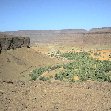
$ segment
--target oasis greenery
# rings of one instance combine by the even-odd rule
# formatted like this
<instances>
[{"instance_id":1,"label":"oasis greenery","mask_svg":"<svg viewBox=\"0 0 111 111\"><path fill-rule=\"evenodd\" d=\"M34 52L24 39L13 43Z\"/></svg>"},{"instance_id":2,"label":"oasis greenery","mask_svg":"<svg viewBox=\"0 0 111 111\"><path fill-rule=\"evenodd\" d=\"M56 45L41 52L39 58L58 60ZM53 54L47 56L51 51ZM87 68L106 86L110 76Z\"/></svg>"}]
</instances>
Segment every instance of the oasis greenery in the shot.
<instances>
[{"instance_id":1,"label":"oasis greenery","mask_svg":"<svg viewBox=\"0 0 111 111\"><path fill-rule=\"evenodd\" d=\"M62 66L63 70L58 72L59 73L56 73L54 78L55 80L68 81L72 82L77 81L74 78L76 75L79 79L79 81L93 80L94 81L106 81L111 82L111 61L106 60L102 61L101 60L97 60L91 57L89 53L85 52L72 52L68 53L64 53L60 55L61 57L66 58L69 60L71 60L71 62L65 64L57 65L53 66L43 67L33 70L32 74L31 75L31 79L34 80L38 79L43 80L48 80L52 78L48 78L42 77L41 79L41 75L46 71L49 71L61 68Z\"/></svg>"}]
</instances>

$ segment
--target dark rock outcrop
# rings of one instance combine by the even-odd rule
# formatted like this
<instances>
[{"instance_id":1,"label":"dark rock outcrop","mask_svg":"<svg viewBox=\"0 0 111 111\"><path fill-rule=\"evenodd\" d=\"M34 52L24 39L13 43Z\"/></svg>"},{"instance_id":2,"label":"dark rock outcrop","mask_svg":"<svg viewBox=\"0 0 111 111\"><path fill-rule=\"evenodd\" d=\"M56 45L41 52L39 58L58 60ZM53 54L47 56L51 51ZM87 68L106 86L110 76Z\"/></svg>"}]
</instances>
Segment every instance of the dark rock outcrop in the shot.
<instances>
[{"instance_id":1,"label":"dark rock outcrop","mask_svg":"<svg viewBox=\"0 0 111 111\"><path fill-rule=\"evenodd\" d=\"M18 48L25 47L29 48L30 46L30 38L28 37L15 37L7 35L1 34L0 35L0 54L2 50L7 50L14 49Z\"/></svg>"}]
</instances>

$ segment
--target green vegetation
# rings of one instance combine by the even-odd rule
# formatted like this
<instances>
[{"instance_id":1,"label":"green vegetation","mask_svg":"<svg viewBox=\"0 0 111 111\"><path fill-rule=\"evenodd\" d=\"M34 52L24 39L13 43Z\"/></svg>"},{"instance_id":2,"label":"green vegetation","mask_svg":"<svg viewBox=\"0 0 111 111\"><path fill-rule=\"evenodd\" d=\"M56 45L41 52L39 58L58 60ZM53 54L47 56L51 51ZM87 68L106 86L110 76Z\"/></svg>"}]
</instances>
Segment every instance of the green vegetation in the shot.
<instances>
[{"instance_id":1,"label":"green vegetation","mask_svg":"<svg viewBox=\"0 0 111 111\"><path fill-rule=\"evenodd\" d=\"M34 70L33 71L31 75L30 75L32 80L36 80L43 72L47 71L47 68L43 67L42 69L42 67Z\"/></svg>"},{"instance_id":2,"label":"green vegetation","mask_svg":"<svg viewBox=\"0 0 111 111\"><path fill-rule=\"evenodd\" d=\"M40 75L39 80L45 81L50 80L50 78L42 76L41 77Z\"/></svg>"},{"instance_id":3,"label":"green vegetation","mask_svg":"<svg viewBox=\"0 0 111 111\"><path fill-rule=\"evenodd\" d=\"M51 66L41 67L34 70L32 72L30 75L31 76L31 80L36 80L37 78L44 81L47 80L48 80L48 78L42 77L41 76L44 72L54 70L60 68L61 68L62 65L53 65L55 66Z\"/></svg>"},{"instance_id":4,"label":"green vegetation","mask_svg":"<svg viewBox=\"0 0 111 111\"><path fill-rule=\"evenodd\" d=\"M66 64L58 65L47 67L37 69L33 71L31 76L32 80L35 80L46 71L53 70L63 67L63 70L58 72L58 73L55 74L55 78L54 78L55 80L68 81L84 81L88 80L99 81L106 81L111 82L111 61L104 60L104 61L93 59L95 58L90 57L90 54L86 52L72 52L68 53L64 53L59 56L66 58L68 58L66 59L73 61L71 62ZM46 80L50 78L48 78L43 78L40 80ZM73 77L78 77L78 79L77 80Z\"/></svg>"}]
</instances>

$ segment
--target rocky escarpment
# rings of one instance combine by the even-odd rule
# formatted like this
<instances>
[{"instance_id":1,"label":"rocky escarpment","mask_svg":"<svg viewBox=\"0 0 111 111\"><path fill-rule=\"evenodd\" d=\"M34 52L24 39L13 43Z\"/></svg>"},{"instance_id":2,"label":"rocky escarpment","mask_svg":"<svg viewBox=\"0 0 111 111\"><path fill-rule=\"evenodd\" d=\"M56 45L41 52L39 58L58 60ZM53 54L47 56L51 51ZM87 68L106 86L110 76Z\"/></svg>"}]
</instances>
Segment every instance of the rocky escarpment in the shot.
<instances>
[{"instance_id":1,"label":"rocky escarpment","mask_svg":"<svg viewBox=\"0 0 111 111\"><path fill-rule=\"evenodd\" d=\"M91 33L111 33L111 27L104 27L100 28L93 28L88 32Z\"/></svg>"},{"instance_id":2,"label":"rocky escarpment","mask_svg":"<svg viewBox=\"0 0 111 111\"><path fill-rule=\"evenodd\" d=\"M38 43L58 43L62 44L66 43L76 45L99 45L99 46L103 45L107 45L109 48L109 44L111 47L111 27L104 27L100 28L94 28L88 31L84 29L71 29L55 30L26 30L12 31L8 31L3 33L16 36L26 37L30 37L30 40L32 45Z\"/></svg>"},{"instance_id":3,"label":"rocky escarpment","mask_svg":"<svg viewBox=\"0 0 111 111\"><path fill-rule=\"evenodd\" d=\"M30 38L28 37L16 37L9 35L0 34L0 52L3 50L7 50L19 48L23 47L27 47L27 49L30 45Z\"/></svg>"}]
</instances>

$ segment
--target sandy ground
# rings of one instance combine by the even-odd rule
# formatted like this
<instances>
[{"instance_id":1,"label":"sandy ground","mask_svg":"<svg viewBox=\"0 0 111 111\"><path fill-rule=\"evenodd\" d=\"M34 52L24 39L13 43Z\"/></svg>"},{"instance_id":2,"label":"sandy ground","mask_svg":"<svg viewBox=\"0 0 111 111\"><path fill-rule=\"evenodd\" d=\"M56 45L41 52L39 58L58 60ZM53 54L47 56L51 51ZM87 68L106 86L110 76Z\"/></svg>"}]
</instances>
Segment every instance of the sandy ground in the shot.
<instances>
[{"instance_id":1,"label":"sandy ground","mask_svg":"<svg viewBox=\"0 0 111 111\"><path fill-rule=\"evenodd\" d=\"M36 51L31 48L20 48L22 49L11 50L5 51L0 54L0 78L4 80L19 80L17 79L25 80L29 80L29 76L28 76L32 70L36 69L35 68L44 66L49 65L56 64L60 62L56 59L52 59L45 55L41 54L41 53Z\"/></svg>"},{"instance_id":2,"label":"sandy ground","mask_svg":"<svg viewBox=\"0 0 111 111\"><path fill-rule=\"evenodd\" d=\"M2 52L2 54L0 54L0 111L111 111L111 83L103 82L96 82L92 81L82 82L71 83L65 82L56 81L54 80L45 82L41 81L28 81L30 80L29 75L30 71L31 71L37 67L38 67L60 63L65 62L67 61L61 61L55 58L51 58L46 55L50 50L54 48L53 46L49 46L44 49L41 45L38 49L38 47L33 47L29 49L23 48L24 49L11 50L6 52ZM60 49L64 51L64 47L60 47ZM58 46L55 48L59 49ZM67 49L68 50L71 48Z\"/></svg>"},{"instance_id":3,"label":"sandy ground","mask_svg":"<svg viewBox=\"0 0 111 111\"><path fill-rule=\"evenodd\" d=\"M93 82L89 81L91 82L75 83L68 83L56 81L48 82L37 81L33 82L29 81L30 82L18 81L2 81L1 79L0 84L0 111L111 111L111 83L103 82L105 83Z\"/></svg>"}]
</instances>

